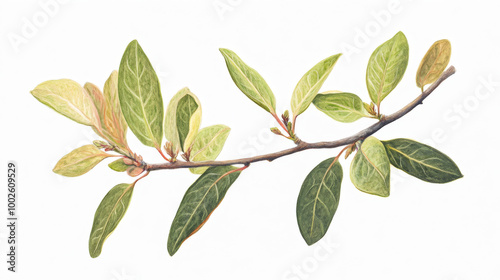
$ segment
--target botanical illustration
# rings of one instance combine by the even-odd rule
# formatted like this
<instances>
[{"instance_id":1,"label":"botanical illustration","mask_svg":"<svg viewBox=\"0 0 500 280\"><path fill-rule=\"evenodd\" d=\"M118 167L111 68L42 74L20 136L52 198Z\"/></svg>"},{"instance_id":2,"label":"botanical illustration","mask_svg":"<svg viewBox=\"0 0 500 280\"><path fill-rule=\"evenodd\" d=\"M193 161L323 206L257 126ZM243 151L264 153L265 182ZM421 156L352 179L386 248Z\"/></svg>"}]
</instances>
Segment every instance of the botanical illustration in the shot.
<instances>
[{"instance_id":1,"label":"botanical illustration","mask_svg":"<svg viewBox=\"0 0 500 280\"><path fill-rule=\"evenodd\" d=\"M45 81L30 92L37 100L73 121L90 127L102 138L79 148L62 157L53 169L55 173L70 177L83 175L104 160L110 158L109 167L114 172L125 172L136 179L115 185L102 200L95 213L89 239L89 255L94 258L100 255L104 244L123 218L132 199L134 190L140 180L155 171L171 169L187 169L198 176L186 191L171 226L167 241L168 254L174 255L185 241L204 225L243 171L255 162L268 161L310 149L325 149L342 148L332 157L318 159L318 165L312 169L303 181L297 200L296 213L298 227L303 238L308 245L316 243L327 233L339 204L342 184L345 174L359 191L382 197L389 197L391 189L391 168L397 168L423 181L430 183L448 183L463 176L455 163L448 156L432 147L407 138L380 140L372 136L380 129L404 116L417 106L455 72L455 67L449 66L451 47L449 40L439 40L430 47L416 71L416 84L419 91L413 98L406 89L410 103L392 114L382 114L382 103L398 85L404 76L410 56L409 46L405 34L399 32L376 48L369 59L366 71L366 92L359 96L354 93L336 90L322 90L323 84L338 61L342 59L341 54L332 55L317 63L301 77L291 95L290 110L277 113L275 95L262 76L234 52L227 49L220 49L230 75L238 89L252 101L272 116L278 125L270 130L279 137L289 138L292 148L253 157L227 160L216 160L232 129L221 123L201 128L202 108L199 98L186 87L181 89L164 104L158 77L145 52L135 39L126 48L117 71L112 72L102 88L90 83L82 85L67 79ZM314 107L335 121L349 123L365 118L373 119L372 125L349 137L331 141L311 142L301 141L297 118L310 107ZM155 148L165 161L160 163L150 163L134 152L126 141L128 128L144 146ZM352 155L348 173L344 173L341 161Z\"/></svg>"}]
</instances>

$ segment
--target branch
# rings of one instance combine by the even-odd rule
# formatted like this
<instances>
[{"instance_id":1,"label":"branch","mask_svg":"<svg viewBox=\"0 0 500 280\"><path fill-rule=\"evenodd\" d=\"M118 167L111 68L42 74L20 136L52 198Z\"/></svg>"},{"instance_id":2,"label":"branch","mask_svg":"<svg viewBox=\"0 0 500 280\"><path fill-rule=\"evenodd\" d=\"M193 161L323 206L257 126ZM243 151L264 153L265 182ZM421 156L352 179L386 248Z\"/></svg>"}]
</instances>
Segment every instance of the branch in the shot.
<instances>
[{"instance_id":1,"label":"branch","mask_svg":"<svg viewBox=\"0 0 500 280\"><path fill-rule=\"evenodd\" d=\"M359 132L349 137L333 141L309 143L302 141L298 143L295 147L272 153L251 157L231 160L219 161L189 162L180 161L157 164L147 164L145 170L151 171L165 169L191 168L196 167L219 166L223 166L239 164L249 165L251 163L262 161L272 161L278 158L296 153L302 151L312 149L326 149L339 147L354 143L367 137L375 133L385 126L402 117L419 105L445 80L455 73L455 68L451 65L439 78L438 80L431 85L414 100L398 111L390 115L382 116L378 122Z\"/></svg>"}]
</instances>

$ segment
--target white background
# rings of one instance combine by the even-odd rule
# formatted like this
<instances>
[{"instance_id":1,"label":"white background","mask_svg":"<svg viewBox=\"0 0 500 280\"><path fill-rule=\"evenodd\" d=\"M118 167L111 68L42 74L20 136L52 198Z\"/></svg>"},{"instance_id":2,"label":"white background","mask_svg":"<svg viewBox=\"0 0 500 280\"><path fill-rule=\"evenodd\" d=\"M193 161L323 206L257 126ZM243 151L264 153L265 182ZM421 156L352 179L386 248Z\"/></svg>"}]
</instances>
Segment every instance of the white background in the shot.
<instances>
[{"instance_id":1,"label":"white background","mask_svg":"<svg viewBox=\"0 0 500 280\"><path fill-rule=\"evenodd\" d=\"M500 90L498 12L496 1L477 1L464 5L464 1L255 1L233 0L165 1L4 1L0 5L1 165L5 167L9 159L19 164L19 245L18 274L7 273L4 261L0 266L1 279L301 279L440 279L445 280L500 279L500 194L498 180L498 94ZM70 151L97 138L91 130L57 114L33 98L28 92L44 80L70 78L82 84L89 81L102 87L111 71L118 68L122 53L131 40L138 39L159 74L165 106L176 91L187 85L199 97L203 106L203 126L223 123L233 128L220 159L251 156L290 147L294 144L269 134L268 128L275 125L269 115L243 95L232 82L218 47L231 48L265 78L275 93L279 112L288 109L291 93L300 77L319 60L340 52L344 53L322 89L354 92L368 102L365 80L366 65L372 50L401 30L406 34L410 45L410 59L406 75L398 87L383 103L383 113L392 113L415 98L420 91L415 85L415 73L421 58L434 41L447 37L454 47L451 61L458 73L446 81L424 103L409 114L376 134L380 140L405 137L431 144L456 160L465 178L443 185L430 184L405 176L393 168L391 197L382 198L358 192L347 176L350 159L342 162L345 172L339 209L323 241L308 248L300 235L295 218L296 199L303 179L314 166L326 158L337 154L338 150L308 151L268 163L255 163L241 175L202 230L185 242L173 258L168 255L166 245L170 225L184 192L197 177L185 170L155 172L139 183L126 216L104 246L102 255L96 259L89 258L87 247L94 212L103 196L116 184L133 180L125 175L114 173L104 163L82 177L64 178L51 171L57 160ZM311 107L298 119L297 134L306 141L331 140L349 135L369 125L372 120L361 120L353 124L339 124ZM133 134L129 133L129 144L149 162L162 162L155 150L141 145ZM5 257L7 232L3 221L0 230L0 253ZM2 186L1 213L5 213L5 190Z\"/></svg>"}]
</instances>

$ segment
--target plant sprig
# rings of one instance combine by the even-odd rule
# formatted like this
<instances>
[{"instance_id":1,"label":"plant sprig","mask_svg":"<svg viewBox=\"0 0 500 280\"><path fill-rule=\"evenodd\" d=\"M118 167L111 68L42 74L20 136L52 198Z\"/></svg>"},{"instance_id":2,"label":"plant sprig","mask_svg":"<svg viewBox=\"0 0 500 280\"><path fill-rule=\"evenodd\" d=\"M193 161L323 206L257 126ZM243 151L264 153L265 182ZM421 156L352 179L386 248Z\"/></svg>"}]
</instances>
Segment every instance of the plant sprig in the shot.
<instances>
[{"instance_id":1,"label":"plant sprig","mask_svg":"<svg viewBox=\"0 0 500 280\"><path fill-rule=\"evenodd\" d=\"M71 80L55 80L42 83L31 92L35 98L65 116L77 122L91 127L103 139L76 149L63 157L52 170L60 175L73 177L84 174L108 157L119 157L108 165L113 171L124 172L133 177L144 174L132 183L118 184L110 190L97 208L89 240L89 254L94 258L100 255L105 240L116 228L128 208L137 182L156 170L189 168L192 173L201 175L187 190L172 224L168 238L168 253L174 255L183 242L199 230L221 202L228 190L238 177L252 162L269 161L309 149L328 149L343 147L338 154L319 163L305 178L298 196L296 212L299 230L308 245L314 244L325 235L338 207L343 174L340 158L345 152L345 159L355 152L350 169L350 178L354 186L362 192L383 197L390 196L390 171L393 166L421 180L432 183L448 183L463 176L455 163L442 152L413 140L403 138L381 141L373 136L377 131L407 114L422 102L445 80L456 72L452 65L446 70L451 54L451 44L445 39L433 44L423 59L417 71L416 81L421 93L409 104L392 114L384 115L381 111L381 103L396 87L402 79L407 67L409 58L409 46L405 35L400 32L382 44L371 54L366 71L366 84L371 103L366 103L354 93L334 90L319 92L341 56L337 54L320 61L302 76L292 93L290 113L287 109L280 117L276 110L276 99L269 85L257 71L249 66L235 53L227 49L220 49L231 77L238 88L251 100L270 114L280 126L271 128L273 133L291 140L295 143L295 147L255 157L216 161L230 132L230 128L221 124L201 128L202 108L199 98L187 88L183 88L171 98L165 113L158 78L150 61L137 41L132 41L125 50L118 71L114 71L106 82L103 93L96 85L88 83L82 86ZM378 120L374 124L349 137L327 142L307 142L300 139L296 132L297 118L312 105L336 121L348 123L364 118ZM131 150L127 143L126 134L128 127L144 145L155 148L167 162L150 164ZM239 169L232 165L243 165Z\"/></svg>"}]
</instances>

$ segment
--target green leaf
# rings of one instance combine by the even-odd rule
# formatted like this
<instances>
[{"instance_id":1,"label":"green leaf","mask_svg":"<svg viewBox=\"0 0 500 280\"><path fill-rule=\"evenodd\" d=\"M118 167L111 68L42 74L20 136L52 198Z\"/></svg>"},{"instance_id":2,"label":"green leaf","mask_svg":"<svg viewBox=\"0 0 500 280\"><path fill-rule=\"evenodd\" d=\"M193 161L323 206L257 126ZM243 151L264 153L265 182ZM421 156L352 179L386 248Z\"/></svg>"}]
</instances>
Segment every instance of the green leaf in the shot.
<instances>
[{"instance_id":1,"label":"green leaf","mask_svg":"<svg viewBox=\"0 0 500 280\"><path fill-rule=\"evenodd\" d=\"M219 49L223 56L230 74L234 82L241 91L251 100L264 109L272 114L275 114L275 97L267 83L258 72L246 64L231 50L221 48Z\"/></svg>"},{"instance_id":2,"label":"green leaf","mask_svg":"<svg viewBox=\"0 0 500 280\"><path fill-rule=\"evenodd\" d=\"M212 125L214 126L207 127L200 130L193 144L191 152L191 161L195 162L200 161L204 161L215 160L222 150L226 140L229 134L231 129L224 125ZM207 170L207 167L199 167L197 168L190 168L190 171L195 174L201 174Z\"/></svg>"},{"instance_id":3,"label":"green leaf","mask_svg":"<svg viewBox=\"0 0 500 280\"><path fill-rule=\"evenodd\" d=\"M398 84L401 80L403 76L407 66L409 58L409 48L407 40L405 36L402 32L398 32L395 36L378 47L372 54L369 60L366 75L366 81L369 94L371 99L375 104L380 105L380 103Z\"/></svg>"},{"instance_id":4,"label":"green leaf","mask_svg":"<svg viewBox=\"0 0 500 280\"><path fill-rule=\"evenodd\" d=\"M436 42L432 45L423 58L417 71L416 82L418 87L422 88L426 85L435 82L441 75L445 70L450 60L451 54L451 44L448 40L444 39Z\"/></svg>"},{"instance_id":5,"label":"green leaf","mask_svg":"<svg viewBox=\"0 0 500 280\"><path fill-rule=\"evenodd\" d=\"M38 85L35 89L31 91L31 94L42 103L48 106L57 112L81 124L100 127L99 115L91 97L89 95L84 88L74 81L66 79L59 80L53 80L44 82Z\"/></svg>"},{"instance_id":6,"label":"green leaf","mask_svg":"<svg viewBox=\"0 0 500 280\"><path fill-rule=\"evenodd\" d=\"M119 159L114 161L109 164L108 163L109 168L110 168L115 171L119 172L123 172L127 171L127 170L130 166L124 163L123 157Z\"/></svg>"},{"instance_id":7,"label":"green leaf","mask_svg":"<svg viewBox=\"0 0 500 280\"><path fill-rule=\"evenodd\" d=\"M299 194L296 209L297 220L301 234L308 245L312 245L321 239L327 231L337 209L339 202L340 192L343 175L342 168L337 159L334 164L335 156L323 161L318 165L308 174L303 183Z\"/></svg>"},{"instance_id":8,"label":"green leaf","mask_svg":"<svg viewBox=\"0 0 500 280\"><path fill-rule=\"evenodd\" d=\"M178 105L176 123L181 147L184 147L184 151L188 150L197 134L200 125L201 119L201 107L195 98L188 94L181 98Z\"/></svg>"},{"instance_id":9,"label":"green leaf","mask_svg":"<svg viewBox=\"0 0 500 280\"><path fill-rule=\"evenodd\" d=\"M309 106L319 91L324 82L329 75L341 54L337 54L327 58L323 60L318 63L312 68L301 78L296 86L292 95L291 103L291 107L293 115L297 116L304 112Z\"/></svg>"},{"instance_id":10,"label":"green leaf","mask_svg":"<svg viewBox=\"0 0 500 280\"><path fill-rule=\"evenodd\" d=\"M424 181L434 183L446 183L463 177L458 167L451 158L439 151L431 147L413 140L400 138L387 141L383 141L389 159L391 164L407 173Z\"/></svg>"},{"instance_id":11,"label":"green leaf","mask_svg":"<svg viewBox=\"0 0 500 280\"><path fill-rule=\"evenodd\" d=\"M169 255L174 255L184 241L200 229L223 199L227 191L237 178L242 171L236 171L236 168L231 166L218 166L209 168L189 187L184 196L171 226L167 244Z\"/></svg>"},{"instance_id":12,"label":"green leaf","mask_svg":"<svg viewBox=\"0 0 500 280\"><path fill-rule=\"evenodd\" d=\"M164 123L164 130L166 139L172 143L174 151L178 149L186 152L192 144L198 132L201 121L202 112L201 108L201 104L197 97L186 87L177 92L172 98L168 105Z\"/></svg>"},{"instance_id":13,"label":"green leaf","mask_svg":"<svg viewBox=\"0 0 500 280\"><path fill-rule=\"evenodd\" d=\"M104 159L111 155L105 153L100 150L94 145L86 145L81 147L74 150L60 159L52 171L58 174L69 177L74 177L82 175L89 171Z\"/></svg>"},{"instance_id":14,"label":"green leaf","mask_svg":"<svg viewBox=\"0 0 500 280\"><path fill-rule=\"evenodd\" d=\"M367 111L361 99L357 95L350 93L329 91L324 93L319 94L314 98L313 103L316 107L319 110L335 120L342 122L347 123L353 122L363 117L372 117Z\"/></svg>"},{"instance_id":15,"label":"green leaf","mask_svg":"<svg viewBox=\"0 0 500 280\"><path fill-rule=\"evenodd\" d=\"M121 108L126 121L131 130L144 145L158 148L161 146L163 134L162 132L163 122L163 103L160 88L159 80L148 58L136 40L134 40L127 47L122 58L118 75L118 91Z\"/></svg>"},{"instance_id":16,"label":"green leaf","mask_svg":"<svg viewBox=\"0 0 500 280\"><path fill-rule=\"evenodd\" d=\"M89 240L89 252L91 257L94 258L98 257L101 253L104 242L116 228L125 214L130 203L135 184L118 184L109 191L103 199L97 209L95 214L92 228Z\"/></svg>"},{"instance_id":17,"label":"green leaf","mask_svg":"<svg viewBox=\"0 0 500 280\"><path fill-rule=\"evenodd\" d=\"M390 193L390 163L383 144L372 135L363 141L359 150L356 154L351 164L350 177L352 182L359 190L367 193L384 197L388 197Z\"/></svg>"}]
</instances>

